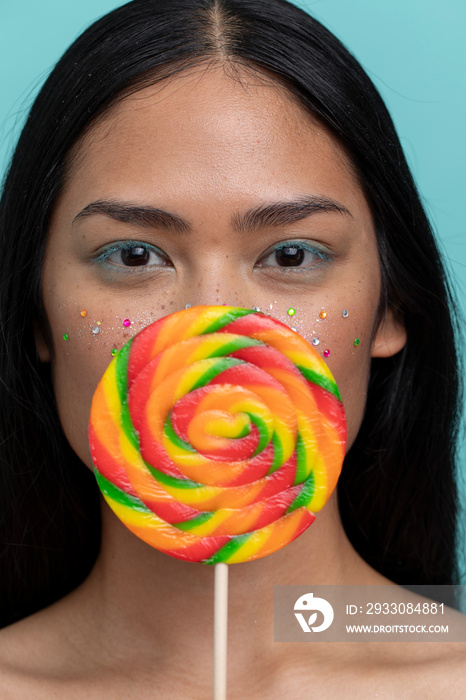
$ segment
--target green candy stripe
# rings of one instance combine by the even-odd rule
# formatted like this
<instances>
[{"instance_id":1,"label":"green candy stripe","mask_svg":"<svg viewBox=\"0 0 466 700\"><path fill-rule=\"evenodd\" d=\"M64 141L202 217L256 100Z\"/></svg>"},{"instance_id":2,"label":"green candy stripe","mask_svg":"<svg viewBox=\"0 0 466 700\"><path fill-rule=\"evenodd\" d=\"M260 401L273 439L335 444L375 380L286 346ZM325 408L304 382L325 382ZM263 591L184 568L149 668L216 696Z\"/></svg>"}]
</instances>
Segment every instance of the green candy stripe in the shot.
<instances>
[{"instance_id":1,"label":"green candy stripe","mask_svg":"<svg viewBox=\"0 0 466 700\"><path fill-rule=\"evenodd\" d=\"M116 382L120 400L123 405L127 401L128 386L127 371L130 351L134 338L129 340L117 354L113 360L116 364Z\"/></svg>"},{"instance_id":2,"label":"green candy stripe","mask_svg":"<svg viewBox=\"0 0 466 700\"><path fill-rule=\"evenodd\" d=\"M307 466L306 451L303 440L299 432L298 433L295 446L296 458L296 474L294 482L294 485L296 485L304 482L308 471Z\"/></svg>"},{"instance_id":3,"label":"green candy stripe","mask_svg":"<svg viewBox=\"0 0 466 700\"><path fill-rule=\"evenodd\" d=\"M246 437L250 434L250 427L247 425L245 425L243 429L238 433L234 439L240 439Z\"/></svg>"},{"instance_id":4,"label":"green candy stripe","mask_svg":"<svg viewBox=\"0 0 466 700\"><path fill-rule=\"evenodd\" d=\"M326 390L341 400L341 396L337 386L335 382L328 378L308 368L304 367L300 365L296 365L297 368L301 373L308 381L317 385Z\"/></svg>"},{"instance_id":5,"label":"green candy stripe","mask_svg":"<svg viewBox=\"0 0 466 700\"><path fill-rule=\"evenodd\" d=\"M123 431L131 444L135 449L139 451L140 443L138 435L136 430L132 422L127 401L122 405L122 409L120 417L120 421Z\"/></svg>"},{"instance_id":6,"label":"green candy stripe","mask_svg":"<svg viewBox=\"0 0 466 700\"><path fill-rule=\"evenodd\" d=\"M189 520L172 525L183 531L189 531L195 528L196 526L201 525L208 521L213 517L214 513L212 512L205 512L198 515Z\"/></svg>"},{"instance_id":7,"label":"green candy stripe","mask_svg":"<svg viewBox=\"0 0 466 700\"><path fill-rule=\"evenodd\" d=\"M224 357L226 358L219 358L190 388L188 393L207 385L216 377L224 371L232 367L244 364L244 361L234 358Z\"/></svg>"},{"instance_id":8,"label":"green candy stripe","mask_svg":"<svg viewBox=\"0 0 466 700\"><path fill-rule=\"evenodd\" d=\"M165 474L145 461L144 463L154 478L160 483L173 488L186 489L193 489L204 488L205 485L189 479L185 479Z\"/></svg>"},{"instance_id":9,"label":"green candy stripe","mask_svg":"<svg viewBox=\"0 0 466 700\"><path fill-rule=\"evenodd\" d=\"M239 336L233 340L226 343L212 352L208 357L214 358L212 357L225 356L231 354L236 351L245 348L255 346L264 346L265 344L261 341L245 336Z\"/></svg>"},{"instance_id":10,"label":"green candy stripe","mask_svg":"<svg viewBox=\"0 0 466 700\"><path fill-rule=\"evenodd\" d=\"M171 416L172 412L170 411L165 422L164 427L164 434L167 439L181 449L194 453L197 451L193 448L191 444L182 440L175 431L172 425L171 420Z\"/></svg>"},{"instance_id":11,"label":"green candy stripe","mask_svg":"<svg viewBox=\"0 0 466 700\"><path fill-rule=\"evenodd\" d=\"M226 312L202 331L202 335L216 332L221 329L225 326L234 321L238 318L255 313L256 313L253 309L248 309L238 308L231 311Z\"/></svg>"},{"instance_id":12,"label":"green candy stripe","mask_svg":"<svg viewBox=\"0 0 466 700\"><path fill-rule=\"evenodd\" d=\"M274 450L274 455L273 462L267 474L271 474L278 470L283 464L283 449L282 444L277 434L274 432L272 439Z\"/></svg>"},{"instance_id":13,"label":"green candy stripe","mask_svg":"<svg viewBox=\"0 0 466 700\"><path fill-rule=\"evenodd\" d=\"M256 425L259 433L259 442L257 447L253 454L253 458L264 450L267 445L269 441L269 432L266 423L258 416L249 412L246 412L250 419L252 423Z\"/></svg>"},{"instance_id":14,"label":"green candy stripe","mask_svg":"<svg viewBox=\"0 0 466 700\"><path fill-rule=\"evenodd\" d=\"M141 500L129 494L122 490L107 479L94 467L94 473L100 489L104 494L113 500L138 512L152 514L151 510L145 506Z\"/></svg>"},{"instance_id":15,"label":"green candy stripe","mask_svg":"<svg viewBox=\"0 0 466 700\"><path fill-rule=\"evenodd\" d=\"M231 540L222 547L213 555L204 562L211 565L223 562L227 562L230 557L238 551L241 547L254 533L250 532L245 534L232 536Z\"/></svg>"},{"instance_id":16,"label":"green candy stripe","mask_svg":"<svg viewBox=\"0 0 466 700\"><path fill-rule=\"evenodd\" d=\"M311 500L314 494L315 488L315 482L313 473L311 473L309 477L303 484L301 491L287 509L286 514L287 514L303 506L307 507Z\"/></svg>"},{"instance_id":17,"label":"green candy stripe","mask_svg":"<svg viewBox=\"0 0 466 700\"><path fill-rule=\"evenodd\" d=\"M120 423L123 431L129 441L136 450L139 450L139 439L131 419L129 411L127 393L128 395L128 383L127 374L130 350L134 339L132 337L118 353L114 360L116 366L115 370L117 391L119 395L121 406Z\"/></svg>"}]
</instances>

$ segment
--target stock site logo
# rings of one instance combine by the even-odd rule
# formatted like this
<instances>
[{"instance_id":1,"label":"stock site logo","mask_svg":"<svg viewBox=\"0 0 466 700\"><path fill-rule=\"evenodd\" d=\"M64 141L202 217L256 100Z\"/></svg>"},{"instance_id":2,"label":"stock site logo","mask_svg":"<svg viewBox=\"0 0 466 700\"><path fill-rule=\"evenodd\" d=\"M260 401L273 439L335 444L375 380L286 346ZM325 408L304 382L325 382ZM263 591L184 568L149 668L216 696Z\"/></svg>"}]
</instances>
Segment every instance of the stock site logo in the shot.
<instances>
[{"instance_id":1,"label":"stock site logo","mask_svg":"<svg viewBox=\"0 0 466 700\"><path fill-rule=\"evenodd\" d=\"M333 621L334 617L334 612L330 603L323 598L315 597L312 592L303 595L297 600L294 606L295 616L304 632L321 632L329 628ZM319 626L313 626L317 620L319 612L323 614L323 620ZM310 614L306 622L305 616L300 612L295 611L302 611Z\"/></svg>"}]
</instances>

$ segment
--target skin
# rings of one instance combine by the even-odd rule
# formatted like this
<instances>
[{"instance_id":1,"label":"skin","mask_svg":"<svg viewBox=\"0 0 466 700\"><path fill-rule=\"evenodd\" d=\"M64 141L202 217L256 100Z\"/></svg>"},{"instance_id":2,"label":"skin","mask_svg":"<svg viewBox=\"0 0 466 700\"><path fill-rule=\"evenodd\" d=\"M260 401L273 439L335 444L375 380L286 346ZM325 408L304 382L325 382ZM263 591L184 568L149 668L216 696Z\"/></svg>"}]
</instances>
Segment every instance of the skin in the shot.
<instances>
[{"instance_id":1,"label":"skin","mask_svg":"<svg viewBox=\"0 0 466 700\"><path fill-rule=\"evenodd\" d=\"M258 306L298 329L307 338L320 337L319 351L331 350L327 361L340 389L347 414L349 445L355 438L362 418L371 357L396 353L405 343L405 330L390 318L375 329L381 282L377 248L369 207L354 176L350 162L325 129L305 118L283 91L270 84L246 87L216 71L201 77L197 74L178 78L172 83L143 91L121 105L85 139L74 158L71 181L61 197L52 220L43 273L44 303L52 334L54 382L60 416L69 441L84 463L91 465L87 443L87 423L92 394L111 357L110 349L121 347L126 340L154 320L185 307L186 303ZM317 213L293 224L236 232L232 218L266 205L297 201L309 196L326 197L349 211ZM185 220L192 230L181 233L123 223L102 214L81 215L89 204L102 201L155 207ZM113 267L94 261L106 246L130 239L155 246L168 257L157 265L124 269L117 252L111 257ZM280 267L273 259L272 248L283 241L297 241L316 247L333 258L329 263L308 252L308 263L294 269ZM39 338L39 352L43 362L51 359L50 350ZM286 311L291 306L297 310L291 320ZM130 329L122 326L125 318L132 320ZM101 324L97 335L91 333L97 322ZM342 309L350 310L347 320L342 318ZM324 309L328 315L324 321L318 316ZM356 350L353 339L361 340ZM71 340L63 342L65 331Z\"/></svg>"},{"instance_id":2,"label":"skin","mask_svg":"<svg viewBox=\"0 0 466 700\"><path fill-rule=\"evenodd\" d=\"M190 303L257 306L297 328L306 338L320 337L319 350L330 349L328 363L340 388L347 415L349 444L355 439L363 414L371 357L397 353L406 341L404 328L388 313L381 323L377 313L381 284L380 267L371 214L348 158L333 137L300 108L277 83L230 79L223 69L210 68L143 91L123 101L86 135L73 154L69 180L58 202L50 228L43 274L43 296L52 338L50 345L38 329L37 348L42 362L51 362L59 413L67 438L85 465L91 466L87 437L87 424L92 394L116 347L149 323ZM181 562L155 551L133 536L104 505L102 549L95 568L80 588L48 609L6 630L0 643L0 662L4 680L1 697L70 698L206 698L211 687L213 570L208 567ZM273 644L273 584L388 584L358 556L347 539L340 522L336 500L333 496L309 531L272 557L231 567L229 609L229 698L309 698L310 688L321 698L337 698L344 685L346 697L457 697L461 683L456 646L449 645L341 644L335 645ZM325 197L348 210L320 212L291 223L237 231L232 223L251 209L305 197ZM161 209L185 220L190 230L182 232L118 221L103 213L76 216L95 201L116 201ZM131 239L164 252L147 266L124 268L118 251L103 263L102 251ZM302 270L284 270L277 262L273 246L291 240L326 253L308 253ZM297 310L293 320L286 314L291 305ZM422 675L421 683L412 673L416 668Z\"/></svg>"}]
</instances>

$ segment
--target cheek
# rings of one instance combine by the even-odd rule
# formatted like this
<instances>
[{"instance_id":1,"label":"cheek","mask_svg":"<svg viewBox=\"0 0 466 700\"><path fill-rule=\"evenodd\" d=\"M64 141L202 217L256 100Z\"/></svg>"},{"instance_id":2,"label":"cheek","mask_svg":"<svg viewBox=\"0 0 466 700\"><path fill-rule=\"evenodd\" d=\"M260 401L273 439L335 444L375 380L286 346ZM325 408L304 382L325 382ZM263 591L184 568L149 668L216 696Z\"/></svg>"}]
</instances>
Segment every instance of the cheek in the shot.
<instances>
[{"instance_id":1,"label":"cheek","mask_svg":"<svg viewBox=\"0 0 466 700\"><path fill-rule=\"evenodd\" d=\"M138 312L134 309L99 295L77 291L73 293L60 293L58 284L52 296L44 291L46 311L52 333L53 353L52 371L55 395L59 414L63 429L72 447L84 463L92 467L88 445L87 429L91 403L95 389L105 370L115 354L130 338L156 319L158 315L149 311ZM53 303L53 298L66 300L60 304Z\"/></svg>"},{"instance_id":2,"label":"cheek","mask_svg":"<svg viewBox=\"0 0 466 700\"><path fill-rule=\"evenodd\" d=\"M367 390L369 381L371 362L370 353L366 348L354 354L346 359L343 364L339 363L335 366L329 365L334 375L339 387L345 409L347 424L347 452L352 445L358 433L364 414L367 396Z\"/></svg>"},{"instance_id":3,"label":"cheek","mask_svg":"<svg viewBox=\"0 0 466 700\"><path fill-rule=\"evenodd\" d=\"M355 295L342 295L340 301L332 294L319 305L314 304L310 305L297 304L288 308L272 303L262 310L296 329L316 349L326 362L335 378L340 391L345 409L347 423L348 441L347 450L351 446L355 439L363 418L366 402L371 365L371 347L377 308L375 303L378 299L377 294L364 294L363 288L357 304L348 304L348 298Z\"/></svg>"},{"instance_id":4,"label":"cheek","mask_svg":"<svg viewBox=\"0 0 466 700\"><path fill-rule=\"evenodd\" d=\"M189 295L179 293L151 295L138 300L137 296L129 294L126 298L77 283L68 275L60 275L52 270L48 279L56 279L57 283L48 288L44 284L44 299L52 335L54 352L53 373L55 393L62 426L72 447L84 463L91 467L87 433L91 401L97 385L116 350L121 349L128 339L159 318L182 308L190 301ZM228 294L225 298L207 301L252 307L256 304L264 312L294 328L313 346L326 361L338 384L346 411L348 430L348 446L354 441L363 416L370 368L370 351L373 320L375 316L371 295L359 294L358 304L348 304L348 299L354 298L355 294L335 293L323 294L306 300L297 298L287 303L286 299L273 300L257 290L239 299Z\"/></svg>"}]
</instances>

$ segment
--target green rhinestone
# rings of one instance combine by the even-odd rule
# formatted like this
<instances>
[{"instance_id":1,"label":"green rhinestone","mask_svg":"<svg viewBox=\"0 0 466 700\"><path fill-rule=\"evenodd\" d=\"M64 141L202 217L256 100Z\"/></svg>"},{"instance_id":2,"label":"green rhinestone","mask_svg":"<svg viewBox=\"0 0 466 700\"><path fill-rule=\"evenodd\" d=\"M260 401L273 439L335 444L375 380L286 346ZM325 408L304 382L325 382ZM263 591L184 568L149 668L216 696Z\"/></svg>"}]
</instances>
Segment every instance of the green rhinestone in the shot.
<instances>
[{"instance_id":1,"label":"green rhinestone","mask_svg":"<svg viewBox=\"0 0 466 700\"><path fill-rule=\"evenodd\" d=\"M360 339L358 338L356 338L354 342L354 346L358 346L360 343Z\"/></svg>"},{"instance_id":2,"label":"green rhinestone","mask_svg":"<svg viewBox=\"0 0 466 700\"><path fill-rule=\"evenodd\" d=\"M69 335L66 333L63 334L63 338L65 341L69 341Z\"/></svg>"},{"instance_id":3,"label":"green rhinestone","mask_svg":"<svg viewBox=\"0 0 466 700\"><path fill-rule=\"evenodd\" d=\"M118 349L117 348L113 348L111 351L111 355L114 356L118 353Z\"/></svg>"},{"instance_id":4,"label":"green rhinestone","mask_svg":"<svg viewBox=\"0 0 466 700\"><path fill-rule=\"evenodd\" d=\"M289 308L287 312L289 316L291 316L295 315L296 312L294 308L290 307L292 308Z\"/></svg>"}]
</instances>

